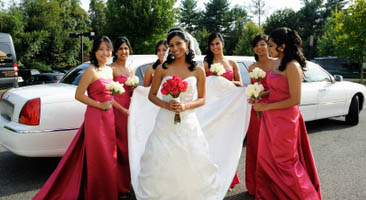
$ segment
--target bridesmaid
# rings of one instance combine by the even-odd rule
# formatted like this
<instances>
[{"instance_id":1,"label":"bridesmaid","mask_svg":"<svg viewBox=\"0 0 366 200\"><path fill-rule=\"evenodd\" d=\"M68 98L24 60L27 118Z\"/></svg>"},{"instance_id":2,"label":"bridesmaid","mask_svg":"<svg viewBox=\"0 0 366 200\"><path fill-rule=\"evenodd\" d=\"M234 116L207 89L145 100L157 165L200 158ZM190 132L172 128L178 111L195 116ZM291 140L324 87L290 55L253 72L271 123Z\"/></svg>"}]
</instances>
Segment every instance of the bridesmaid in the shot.
<instances>
[{"instance_id":1,"label":"bridesmaid","mask_svg":"<svg viewBox=\"0 0 366 200\"><path fill-rule=\"evenodd\" d=\"M245 182L249 195L255 195L255 190L256 192L255 185L256 185L255 178L256 165L258 145L258 139L260 123L260 119L258 119L253 108L251 112L250 122L246 136L246 150L245 173ZM279 65L279 61L269 57L268 48L268 35L257 35L252 41L252 46L254 51L256 62L250 66L248 71L252 72L254 68L258 67L267 73L272 70L273 67ZM260 81L266 91L268 88L266 82L267 75L265 78Z\"/></svg>"},{"instance_id":2,"label":"bridesmaid","mask_svg":"<svg viewBox=\"0 0 366 200\"><path fill-rule=\"evenodd\" d=\"M118 81L119 83L124 84L125 92L121 94L114 97L114 100L119 104L115 104L113 110L114 110L116 131L117 147L118 179L118 191L120 199L126 199L130 190L130 186L131 182L130 173L128 153L128 131L127 126L129 111L128 111L130 104L131 99L130 92L133 88L129 86L125 85L125 83L129 77L133 76L133 72L131 68L126 65L129 55L132 54L132 49L129 40L125 37L118 37L114 43L114 47L113 57L114 62L111 65L113 72L114 81Z\"/></svg>"},{"instance_id":3,"label":"bridesmaid","mask_svg":"<svg viewBox=\"0 0 366 200\"><path fill-rule=\"evenodd\" d=\"M307 133L304 121L298 106L301 98L301 85L303 77L303 72L306 67L306 61L301 49L302 41L297 32L288 28L278 28L272 32L269 38L269 48L271 56L279 58L281 62L279 66L274 68L267 76L267 83L269 95L265 103L261 102L252 104L256 111L262 111L260 126L259 140L256 175L256 199L264 199L268 200L277 199L289 199L314 200L321 199L320 184Z\"/></svg>"},{"instance_id":4,"label":"bridesmaid","mask_svg":"<svg viewBox=\"0 0 366 200\"><path fill-rule=\"evenodd\" d=\"M226 71L222 76L231 81L237 86L242 86L241 78L239 68L236 62L232 60L226 59L223 54L224 43L224 39L220 33L212 33L208 38L208 48L206 52L206 56L204 58L204 67L206 72L206 76L210 76L214 74L210 71L210 69L211 65L215 63L221 63L224 67Z\"/></svg>"},{"instance_id":5,"label":"bridesmaid","mask_svg":"<svg viewBox=\"0 0 366 200\"><path fill-rule=\"evenodd\" d=\"M68 199L109 200L118 198L116 172L117 174L116 151L116 144L114 120L111 98L111 92L106 89L106 84L113 80L113 70L105 64L111 57L113 48L110 39L104 35L94 40L92 51L90 55L91 60L91 64L85 71L76 90L75 98L79 101L87 105L84 122L81 126L56 169L39 192L33 199L35 200L46 199ZM84 95L87 90L88 96Z\"/></svg>"},{"instance_id":6,"label":"bridesmaid","mask_svg":"<svg viewBox=\"0 0 366 200\"><path fill-rule=\"evenodd\" d=\"M236 86L242 86L241 76L240 75L239 68L236 62L232 60L226 59L223 54L224 43L224 39L220 33L213 33L209 35L208 40L208 48L206 52L206 56L204 58L204 67L206 74L206 76L210 76L214 74L210 71L210 69L211 65L215 63L221 63L224 67L226 71L222 76L228 80L233 82ZM231 191L235 186L236 185L240 183L240 181L239 177L236 172L235 175L231 184L230 187L229 191Z\"/></svg>"},{"instance_id":7,"label":"bridesmaid","mask_svg":"<svg viewBox=\"0 0 366 200\"><path fill-rule=\"evenodd\" d=\"M163 63L165 55L168 49L168 45L166 40L164 39L165 40L160 40L156 45L155 49L155 53L158 57L158 58L155 63L147 68L145 73L144 78L143 86L146 87L150 86L152 82L154 74L155 71L158 66Z\"/></svg>"}]
</instances>

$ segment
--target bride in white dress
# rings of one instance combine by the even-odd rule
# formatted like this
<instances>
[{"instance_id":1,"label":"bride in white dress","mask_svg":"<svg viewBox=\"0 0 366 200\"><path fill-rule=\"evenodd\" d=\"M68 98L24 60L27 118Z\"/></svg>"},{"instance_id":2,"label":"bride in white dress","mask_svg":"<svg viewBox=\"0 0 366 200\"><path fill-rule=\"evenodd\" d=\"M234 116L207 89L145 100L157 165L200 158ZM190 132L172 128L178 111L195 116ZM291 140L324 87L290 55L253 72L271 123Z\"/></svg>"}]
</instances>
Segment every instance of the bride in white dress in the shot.
<instances>
[{"instance_id":1,"label":"bride in white dress","mask_svg":"<svg viewBox=\"0 0 366 200\"><path fill-rule=\"evenodd\" d=\"M161 108L158 112L154 128L146 143L145 151L142 156L140 162L141 167L138 176L139 185L136 192L137 199L160 200L172 199L177 200L205 200L218 199L217 167L209 158L209 153L208 144L202 131L194 109L205 104L205 75L204 70L200 67L196 67L196 63L193 60L194 55L190 47L189 42L185 33L179 30L169 33L167 40L170 48L170 53L165 64L157 68L149 94L149 100ZM173 100L167 95L161 99L157 97L160 86L173 75L177 75L189 83L187 91L180 94L180 102ZM175 113L180 113L181 119L181 124L174 124L174 117Z\"/></svg>"}]
</instances>

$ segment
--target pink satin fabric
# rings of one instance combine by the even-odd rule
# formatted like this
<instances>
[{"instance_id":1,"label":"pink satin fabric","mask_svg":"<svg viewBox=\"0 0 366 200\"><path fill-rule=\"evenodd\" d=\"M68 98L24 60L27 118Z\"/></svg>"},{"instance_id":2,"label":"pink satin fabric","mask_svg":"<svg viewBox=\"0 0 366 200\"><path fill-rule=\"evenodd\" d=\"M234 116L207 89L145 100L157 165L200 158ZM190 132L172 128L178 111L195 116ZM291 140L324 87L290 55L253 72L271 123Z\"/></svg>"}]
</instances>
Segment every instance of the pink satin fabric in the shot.
<instances>
[{"instance_id":1,"label":"pink satin fabric","mask_svg":"<svg viewBox=\"0 0 366 200\"><path fill-rule=\"evenodd\" d=\"M99 200L104 200L117 199L117 184L116 175L117 171L116 152L116 144L114 120L114 115L112 109L105 111L91 106L87 106L84 122L75 136L69 147L55 170L41 189L33 199L36 200L44 199L51 200L74 200L78 199ZM102 102L110 100L111 96L111 92L105 89L105 84L111 81L106 79L99 79L89 85L87 91L89 97L97 101Z\"/></svg>"},{"instance_id":2,"label":"pink satin fabric","mask_svg":"<svg viewBox=\"0 0 366 200\"><path fill-rule=\"evenodd\" d=\"M228 69L227 68L225 73L221 75L223 77L230 81L233 81L234 77L234 75L233 70ZM240 181L239 177L237 173L236 172L232 182L230 186L230 189L233 189L235 186L236 185L240 183ZM210 71L207 71L206 74L206 76L210 76L214 74Z\"/></svg>"},{"instance_id":3,"label":"pink satin fabric","mask_svg":"<svg viewBox=\"0 0 366 200\"><path fill-rule=\"evenodd\" d=\"M224 74L220 75L230 81L233 81L234 77L234 73L233 70L227 69L226 68L226 72ZM214 74L210 71L207 71L206 73L206 77L209 76L213 75Z\"/></svg>"},{"instance_id":4,"label":"pink satin fabric","mask_svg":"<svg viewBox=\"0 0 366 200\"><path fill-rule=\"evenodd\" d=\"M128 117L118 110L114 108L115 120L116 129L117 147L118 174L118 179L117 177L118 185L118 191L120 196L127 195L125 194L129 192L131 183L129 163L128 152L128 131L127 127L128 121ZM125 92L120 95L115 95L114 100L116 101L122 106L127 109L129 109L131 98L130 94L131 88L130 86L124 85ZM121 75L114 77L114 81L118 81L119 83L124 84L127 80L129 76Z\"/></svg>"},{"instance_id":5,"label":"pink satin fabric","mask_svg":"<svg viewBox=\"0 0 366 200\"><path fill-rule=\"evenodd\" d=\"M245 172L245 183L249 194L251 195L255 195L256 187L256 183L255 178L256 174L257 153L258 149L258 140L260 124L260 119L258 119L256 111L252 108L251 112L250 121L246 136L246 151ZM266 80L268 76L264 76L266 77L262 79L261 78L260 83L264 86L265 90L268 90L267 82ZM256 81L252 80L252 84ZM268 71L267 74L269 73Z\"/></svg>"},{"instance_id":6,"label":"pink satin fabric","mask_svg":"<svg viewBox=\"0 0 366 200\"><path fill-rule=\"evenodd\" d=\"M258 151L256 175L256 199L264 199L268 200L281 199L291 199L312 200L321 199L320 183L307 134L305 124L298 106L293 106L288 108L282 109L270 110L262 112ZM269 88L269 92L268 103L283 101L289 97L289 92L288 81L286 77L281 75L270 72L267 79L267 84Z\"/></svg>"}]
</instances>

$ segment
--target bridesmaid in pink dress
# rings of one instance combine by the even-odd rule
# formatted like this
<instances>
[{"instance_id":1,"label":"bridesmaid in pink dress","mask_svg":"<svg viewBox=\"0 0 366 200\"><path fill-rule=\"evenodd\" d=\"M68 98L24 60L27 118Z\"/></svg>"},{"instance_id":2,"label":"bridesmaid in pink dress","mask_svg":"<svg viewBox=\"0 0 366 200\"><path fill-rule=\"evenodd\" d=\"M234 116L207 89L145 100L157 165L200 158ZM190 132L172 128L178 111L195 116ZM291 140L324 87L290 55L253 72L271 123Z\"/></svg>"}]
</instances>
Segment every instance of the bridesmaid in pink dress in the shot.
<instances>
[{"instance_id":1,"label":"bridesmaid in pink dress","mask_svg":"<svg viewBox=\"0 0 366 200\"><path fill-rule=\"evenodd\" d=\"M144 79L143 86L145 87L149 87L152 83L153 78L154 74L155 71L158 66L163 63L165 55L168 49L168 45L166 40L164 39L165 40L160 40L156 45L155 49L155 53L158 57L158 58L155 63L147 68L144 75Z\"/></svg>"},{"instance_id":2,"label":"bridesmaid in pink dress","mask_svg":"<svg viewBox=\"0 0 366 200\"><path fill-rule=\"evenodd\" d=\"M321 199L321 194L319 180L309 141L304 121L298 106L301 98L301 84L306 63L305 58L301 50L302 41L297 32L288 28L279 28L272 32L269 39L270 55L279 58L281 62L279 66L275 68L267 76L268 96L267 103L254 103L253 106L256 111L262 111L261 124L259 138L256 175L256 199L264 199L268 200L281 199L289 199L314 200Z\"/></svg>"},{"instance_id":3,"label":"bridesmaid in pink dress","mask_svg":"<svg viewBox=\"0 0 366 200\"><path fill-rule=\"evenodd\" d=\"M224 67L226 71L222 76L231 81L237 86L242 86L241 76L240 75L239 68L236 62L232 60L226 59L223 54L224 43L224 39L220 33L211 33L208 39L208 47L209 47L206 52L206 55L204 59L204 69L205 67L206 76L210 76L214 74L210 71L210 69L211 65L215 63L221 63ZM240 180L237 174L237 172L233 178L233 181L231 185L229 190L232 190L235 186L236 185L240 183Z\"/></svg>"},{"instance_id":4,"label":"bridesmaid in pink dress","mask_svg":"<svg viewBox=\"0 0 366 200\"><path fill-rule=\"evenodd\" d=\"M99 200L106 200L117 199L117 181L115 175L117 171L116 152L116 144L114 120L111 98L111 92L106 89L106 84L113 80L113 76L112 69L106 65L112 54L112 44L108 37L102 36L95 39L90 57L91 57L91 67L87 68L82 77L76 91L75 98L81 102L87 105L84 121L57 167L42 188L33 199L36 200L74 200L78 199ZM87 90L88 96L84 95Z\"/></svg>"},{"instance_id":5,"label":"bridesmaid in pink dress","mask_svg":"<svg viewBox=\"0 0 366 200\"><path fill-rule=\"evenodd\" d=\"M121 94L114 97L114 100L119 104L115 104L113 110L114 110L116 131L117 147L118 179L117 177L118 187L118 193L120 199L126 199L130 190L131 181L130 174L129 162L128 153L128 130L127 128L129 111L128 110L130 105L132 88L129 86L125 85L125 83L129 77L133 76L133 70L126 65L127 60L130 54L132 54L132 49L129 40L125 37L120 37L115 40L114 45L114 50L113 54L114 58L114 61L111 65L113 72L114 80L124 85L125 92Z\"/></svg>"},{"instance_id":6,"label":"bridesmaid in pink dress","mask_svg":"<svg viewBox=\"0 0 366 200\"><path fill-rule=\"evenodd\" d=\"M260 119L257 118L256 112L252 108L251 112L250 123L247 131L246 138L246 150L245 173L245 182L249 195L255 195L255 191L256 191L255 187L256 183L255 178L258 144L258 140L260 124ZM258 67L267 73L272 70L273 67L279 65L279 61L269 57L268 48L268 35L257 35L252 41L252 46L255 54L255 58L257 62L250 66L248 71L252 72L254 68ZM267 75L263 80L262 78L260 82L264 87L266 91L268 89L266 81ZM253 79L252 82L256 82Z\"/></svg>"}]
</instances>

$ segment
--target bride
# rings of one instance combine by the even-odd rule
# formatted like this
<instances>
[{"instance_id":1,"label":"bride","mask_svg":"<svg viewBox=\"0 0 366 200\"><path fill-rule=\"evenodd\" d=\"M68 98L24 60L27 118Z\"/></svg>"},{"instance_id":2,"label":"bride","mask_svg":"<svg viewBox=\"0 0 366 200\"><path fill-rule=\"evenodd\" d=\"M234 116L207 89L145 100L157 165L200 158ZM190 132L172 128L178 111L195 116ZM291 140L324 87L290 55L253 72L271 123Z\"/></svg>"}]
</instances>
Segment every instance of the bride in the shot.
<instances>
[{"instance_id":1,"label":"bride","mask_svg":"<svg viewBox=\"0 0 366 200\"><path fill-rule=\"evenodd\" d=\"M217 166L209 159L208 144L203 134L194 109L205 104L205 74L203 68L197 67L193 60L194 54L191 48L186 34L178 29L169 33L167 39L170 50L167 61L157 68L150 91L148 96L150 101L161 108L157 116L154 128L148 140L140 162L141 168L138 174L139 186L136 193L138 199L157 199L161 200L166 199L180 199L184 200L191 199L217 199ZM188 89L180 95L181 102L170 100L165 96L161 99L157 97L160 85L168 79L172 77L172 75L176 75L188 82ZM174 117L175 113L180 113L181 119L181 124L174 124Z\"/></svg>"},{"instance_id":2,"label":"bride","mask_svg":"<svg viewBox=\"0 0 366 200\"><path fill-rule=\"evenodd\" d=\"M193 61L194 53L192 49L193 43L181 29L175 29L168 33L168 42L170 49L170 54L165 63L156 69L155 74L151 88L139 87L135 89L131 102L128 129L129 157L132 183L137 199L142 200L169 200L173 199L182 200L220 200L224 198L237 169L246 130L248 126L251 106L247 102L244 88L237 87L225 78L218 76L212 76L205 78L204 67L196 67L196 63ZM187 91L180 94L180 102L170 101L170 96L163 96L158 89L173 75L177 75L189 84ZM180 112L181 124L174 124L174 114Z\"/></svg>"}]
</instances>

